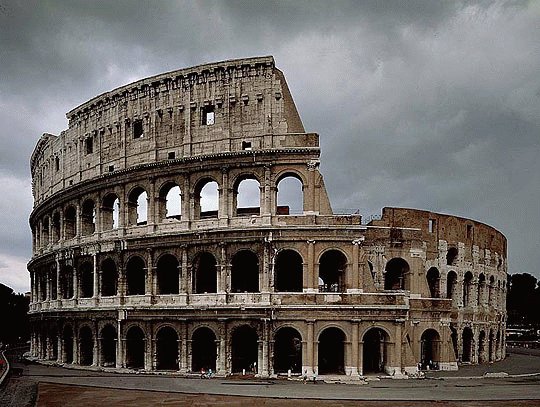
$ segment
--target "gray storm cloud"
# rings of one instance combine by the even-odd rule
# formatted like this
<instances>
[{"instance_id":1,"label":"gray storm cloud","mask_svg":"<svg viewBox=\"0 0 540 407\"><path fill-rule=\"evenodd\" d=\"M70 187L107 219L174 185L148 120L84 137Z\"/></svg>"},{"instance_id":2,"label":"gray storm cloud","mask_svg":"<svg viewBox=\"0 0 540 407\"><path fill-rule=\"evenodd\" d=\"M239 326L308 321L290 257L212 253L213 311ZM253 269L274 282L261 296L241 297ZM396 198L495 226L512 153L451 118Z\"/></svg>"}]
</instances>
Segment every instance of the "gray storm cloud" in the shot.
<instances>
[{"instance_id":1,"label":"gray storm cloud","mask_svg":"<svg viewBox=\"0 0 540 407\"><path fill-rule=\"evenodd\" d=\"M43 132L58 133L67 126L64 113L93 96L139 78L200 63L245 56L274 55L279 68L283 69L307 130L321 134L323 172L334 208L359 208L364 215L377 213L386 205L422 208L474 218L497 227L509 238L510 272L530 272L540 276L539 265L540 139L540 9L539 2L333 1L200 1L196 2L72 1L0 1L0 143L0 178L3 188L0 204L0 263L10 265L0 273L0 281L9 281L17 291L28 290L28 279L24 264L31 254L31 239L27 219L32 206L28 162L34 145Z\"/></svg>"}]
</instances>

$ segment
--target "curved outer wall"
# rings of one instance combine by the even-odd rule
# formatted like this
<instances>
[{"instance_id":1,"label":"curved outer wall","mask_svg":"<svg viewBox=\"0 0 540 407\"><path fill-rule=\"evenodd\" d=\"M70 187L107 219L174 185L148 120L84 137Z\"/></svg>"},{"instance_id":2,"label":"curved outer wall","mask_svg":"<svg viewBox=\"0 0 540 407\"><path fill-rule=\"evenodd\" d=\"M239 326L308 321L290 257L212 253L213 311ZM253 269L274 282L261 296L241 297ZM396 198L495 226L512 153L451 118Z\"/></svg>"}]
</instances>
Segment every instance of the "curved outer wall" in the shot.
<instances>
[{"instance_id":1,"label":"curved outer wall","mask_svg":"<svg viewBox=\"0 0 540 407\"><path fill-rule=\"evenodd\" d=\"M422 368L457 369L458 363L480 363L505 358L506 239L499 231L476 221L412 209L384 208L381 218L364 225L359 215L333 215L319 169L319 135L305 132L284 77L269 56L197 66L145 79L96 97L68 113L69 127L58 136L43 134L31 158L34 204L30 220L33 236L33 257L29 264L32 287L32 355L38 360L115 369L136 369L190 372L209 367L222 375L243 371L265 376L291 371L334 375L411 374ZM303 207L296 214L279 193L281 182L295 177ZM245 206L243 187L251 182L257 203ZM208 199L215 199L216 205L208 209ZM214 195L206 195L207 188L214 187Z\"/></svg>"}]
</instances>

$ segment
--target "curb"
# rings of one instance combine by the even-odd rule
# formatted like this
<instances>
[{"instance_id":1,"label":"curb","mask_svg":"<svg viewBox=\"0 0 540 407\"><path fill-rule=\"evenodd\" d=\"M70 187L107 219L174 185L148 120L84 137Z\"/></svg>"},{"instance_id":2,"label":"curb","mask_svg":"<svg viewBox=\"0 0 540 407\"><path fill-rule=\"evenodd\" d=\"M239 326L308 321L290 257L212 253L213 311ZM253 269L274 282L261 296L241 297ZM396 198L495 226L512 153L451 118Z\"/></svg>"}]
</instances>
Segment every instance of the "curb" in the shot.
<instances>
[{"instance_id":1,"label":"curb","mask_svg":"<svg viewBox=\"0 0 540 407\"><path fill-rule=\"evenodd\" d=\"M1 357L4 361L6 366L6 368L4 372L0 378L0 386L2 385L9 372L10 368L10 365L8 360L5 356L4 351L1 352Z\"/></svg>"}]
</instances>

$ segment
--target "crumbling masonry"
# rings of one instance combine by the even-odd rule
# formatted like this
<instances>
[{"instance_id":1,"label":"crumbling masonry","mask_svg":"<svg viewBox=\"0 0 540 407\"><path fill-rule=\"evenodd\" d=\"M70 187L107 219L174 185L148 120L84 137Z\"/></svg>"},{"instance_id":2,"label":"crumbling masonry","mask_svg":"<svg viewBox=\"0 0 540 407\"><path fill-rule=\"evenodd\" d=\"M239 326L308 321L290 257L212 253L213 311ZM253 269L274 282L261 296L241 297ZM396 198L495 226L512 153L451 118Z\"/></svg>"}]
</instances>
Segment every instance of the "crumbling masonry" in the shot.
<instances>
[{"instance_id":1,"label":"crumbling masonry","mask_svg":"<svg viewBox=\"0 0 540 407\"><path fill-rule=\"evenodd\" d=\"M506 238L498 231L477 221L415 209L383 208L381 218L363 225L360 215L333 215L319 167L319 135L306 133L282 72L275 67L273 57L259 57L197 66L147 78L100 95L67 113L69 127L58 136L44 133L31 157L34 205L30 220L33 237L33 256L28 265L31 278L32 355L39 360L116 370L127 369L161 370L187 373L212 368L219 376L249 371L262 377L289 372L327 375L412 374L419 368L457 369L460 363L482 363L505 357ZM301 198L298 214L283 192L287 183Z\"/></svg>"}]
</instances>

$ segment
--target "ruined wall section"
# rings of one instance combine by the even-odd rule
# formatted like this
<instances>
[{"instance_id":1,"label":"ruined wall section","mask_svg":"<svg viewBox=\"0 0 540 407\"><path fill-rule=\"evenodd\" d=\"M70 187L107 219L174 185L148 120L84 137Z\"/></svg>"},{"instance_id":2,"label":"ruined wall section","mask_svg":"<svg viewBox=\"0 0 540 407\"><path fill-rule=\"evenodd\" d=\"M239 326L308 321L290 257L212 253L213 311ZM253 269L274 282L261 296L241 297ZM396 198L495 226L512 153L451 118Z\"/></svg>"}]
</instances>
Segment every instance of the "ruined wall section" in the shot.
<instances>
[{"instance_id":1,"label":"ruined wall section","mask_svg":"<svg viewBox=\"0 0 540 407\"><path fill-rule=\"evenodd\" d=\"M35 206L56 192L85 180L142 164L174 159L233 151L301 147L318 147L318 138L306 133L283 75L275 66L272 56L220 62L171 72L142 80L102 94L67 113L69 128L58 137L46 133L40 140L32 157L32 176L40 180L34 184Z\"/></svg>"}]
</instances>

